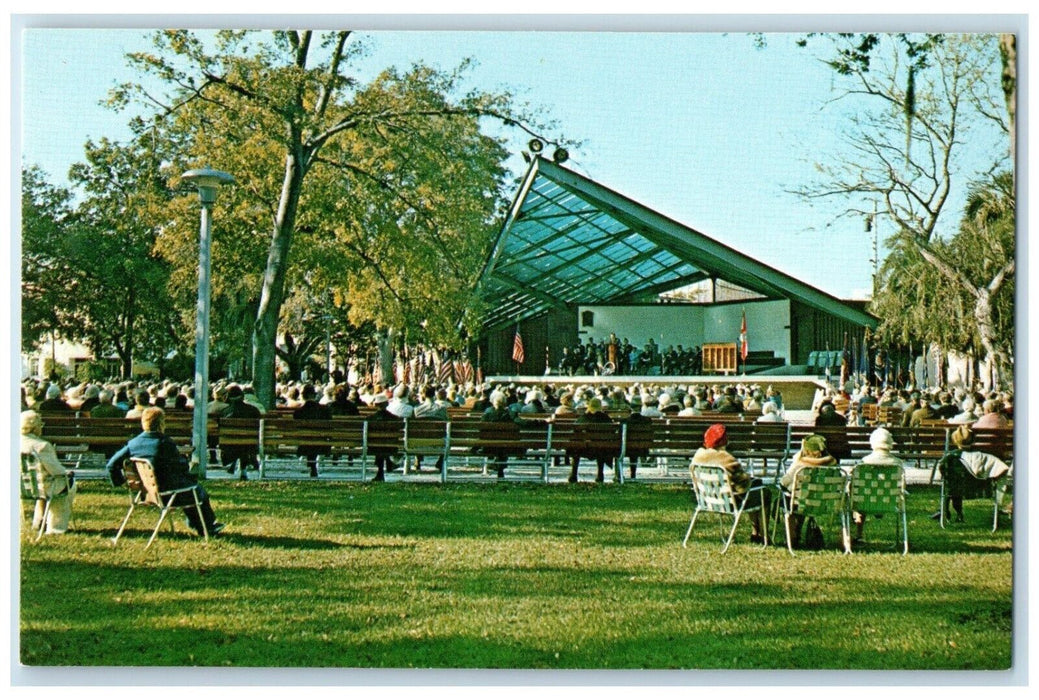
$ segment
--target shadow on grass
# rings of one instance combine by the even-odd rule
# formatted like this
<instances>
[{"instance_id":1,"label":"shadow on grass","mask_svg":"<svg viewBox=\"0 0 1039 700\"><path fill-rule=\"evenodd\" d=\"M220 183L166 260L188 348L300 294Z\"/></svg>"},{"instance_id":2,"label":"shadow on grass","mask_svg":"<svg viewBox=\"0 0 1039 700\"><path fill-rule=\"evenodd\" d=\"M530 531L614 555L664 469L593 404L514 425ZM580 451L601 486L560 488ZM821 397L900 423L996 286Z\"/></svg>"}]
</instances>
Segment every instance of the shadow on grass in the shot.
<instances>
[{"instance_id":1,"label":"shadow on grass","mask_svg":"<svg viewBox=\"0 0 1039 700\"><path fill-rule=\"evenodd\" d=\"M268 570L234 566L141 568L133 566L101 566L90 572L95 584L83 587L76 563L40 563L34 566L34 581L69 582L36 591L32 581L23 581L29 625L22 630L21 660L29 664L304 667L358 668L822 669L1006 668L1010 655L1011 601L967 585L943 585L937 593L923 597L915 586L844 573L772 582L722 582L630 581L626 570L591 566L576 577L572 568L495 568L426 572L411 580L404 596L394 566L356 576L314 567ZM46 620L62 620L62 634L48 630ZM81 617L89 609L91 624L66 624ZM971 645L987 645L979 662ZM472 605L459 609L457 596L466 596ZM945 639L957 639L961 648L947 645ZM817 594L840 589L841 595Z\"/></svg>"}]
</instances>

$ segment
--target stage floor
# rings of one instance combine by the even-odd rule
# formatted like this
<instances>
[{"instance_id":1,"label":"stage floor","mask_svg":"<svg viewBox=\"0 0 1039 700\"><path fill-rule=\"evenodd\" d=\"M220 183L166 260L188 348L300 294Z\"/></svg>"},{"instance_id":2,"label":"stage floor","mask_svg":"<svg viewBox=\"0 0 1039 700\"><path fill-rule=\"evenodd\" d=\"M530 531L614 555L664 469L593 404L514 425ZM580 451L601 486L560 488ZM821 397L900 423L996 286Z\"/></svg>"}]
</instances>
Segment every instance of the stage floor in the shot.
<instances>
[{"instance_id":1,"label":"stage floor","mask_svg":"<svg viewBox=\"0 0 1039 700\"><path fill-rule=\"evenodd\" d=\"M771 386L781 393L784 408L792 410L810 410L817 392L828 387L823 377L811 375L685 375L678 376L644 375L603 376L591 375L568 375L549 374L545 375L495 375L487 377L485 381L494 384L512 384L528 386L539 385L551 385L555 388L569 386L614 386L626 388L635 384L657 388L694 385L721 386L740 384L758 386L763 390Z\"/></svg>"}]
</instances>

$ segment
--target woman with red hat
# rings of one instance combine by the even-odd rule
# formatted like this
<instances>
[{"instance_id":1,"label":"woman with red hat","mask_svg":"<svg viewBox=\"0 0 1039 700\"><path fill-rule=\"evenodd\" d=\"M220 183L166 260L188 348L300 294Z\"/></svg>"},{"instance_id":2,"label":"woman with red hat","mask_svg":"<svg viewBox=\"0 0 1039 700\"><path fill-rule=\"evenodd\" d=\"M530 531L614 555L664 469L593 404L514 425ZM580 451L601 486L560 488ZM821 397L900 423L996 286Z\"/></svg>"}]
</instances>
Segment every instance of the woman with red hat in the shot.
<instances>
[{"instance_id":1,"label":"woman with red hat","mask_svg":"<svg viewBox=\"0 0 1039 700\"><path fill-rule=\"evenodd\" d=\"M740 503L751 487L760 484L760 480L753 479L736 458L726 450L727 442L727 433L724 424L713 424L704 432L704 446L697 450L690 465L691 474L694 465L705 465L722 466L726 471L735 499ZM761 511L754 511L750 513L752 530L751 543L763 543L762 531ZM746 503L744 507L754 507L759 505L760 491L756 491Z\"/></svg>"}]
</instances>

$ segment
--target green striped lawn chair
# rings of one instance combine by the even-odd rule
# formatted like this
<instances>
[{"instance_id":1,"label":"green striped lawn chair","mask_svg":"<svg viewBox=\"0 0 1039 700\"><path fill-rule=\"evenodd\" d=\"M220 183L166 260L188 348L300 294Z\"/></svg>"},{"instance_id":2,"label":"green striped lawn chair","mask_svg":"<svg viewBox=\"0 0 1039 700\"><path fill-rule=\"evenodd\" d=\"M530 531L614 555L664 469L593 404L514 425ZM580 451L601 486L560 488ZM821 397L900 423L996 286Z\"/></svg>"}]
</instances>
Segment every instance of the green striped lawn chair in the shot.
<instances>
[{"instance_id":1,"label":"green striped lawn chair","mask_svg":"<svg viewBox=\"0 0 1039 700\"><path fill-rule=\"evenodd\" d=\"M901 532L903 555L908 553L908 542L904 471L902 466L859 464L853 468L850 479L849 496L849 510L860 513L862 517L873 515L892 515L895 522L896 546Z\"/></svg>"},{"instance_id":2,"label":"green striped lawn chair","mask_svg":"<svg viewBox=\"0 0 1039 700\"><path fill-rule=\"evenodd\" d=\"M796 474L789 497L784 500L784 520L788 550L794 555L791 527L791 516L796 513L806 518L812 517L818 522L832 522L839 519L845 552L850 554L849 515L847 504L847 475L837 466L802 467Z\"/></svg>"}]
</instances>

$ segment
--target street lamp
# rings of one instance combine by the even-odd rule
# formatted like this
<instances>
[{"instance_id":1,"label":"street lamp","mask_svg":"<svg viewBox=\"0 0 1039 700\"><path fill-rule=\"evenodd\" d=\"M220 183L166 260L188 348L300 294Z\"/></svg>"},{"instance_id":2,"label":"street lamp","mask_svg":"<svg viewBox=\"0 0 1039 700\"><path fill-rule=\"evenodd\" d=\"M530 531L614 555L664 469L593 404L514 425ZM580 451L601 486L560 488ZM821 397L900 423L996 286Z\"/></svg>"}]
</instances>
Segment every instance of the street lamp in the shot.
<instances>
[{"instance_id":1,"label":"street lamp","mask_svg":"<svg viewBox=\"0 0 1039 700\"><path fill-rule=\"evenodd\" d=\"M206 168L190 170L182 175L182 180L194 184L198 189L201 211L197 313L196 322L195 395L192 433L198 476L204 478L206 474L208 451L207 418L208 396L210 312L211 285L210 274L211 265L210 258L211 239L210 234L211 207L215 202L218 189L221 185L234 183L234 177L227 173Z\"/></svg>"}]
</instances>

